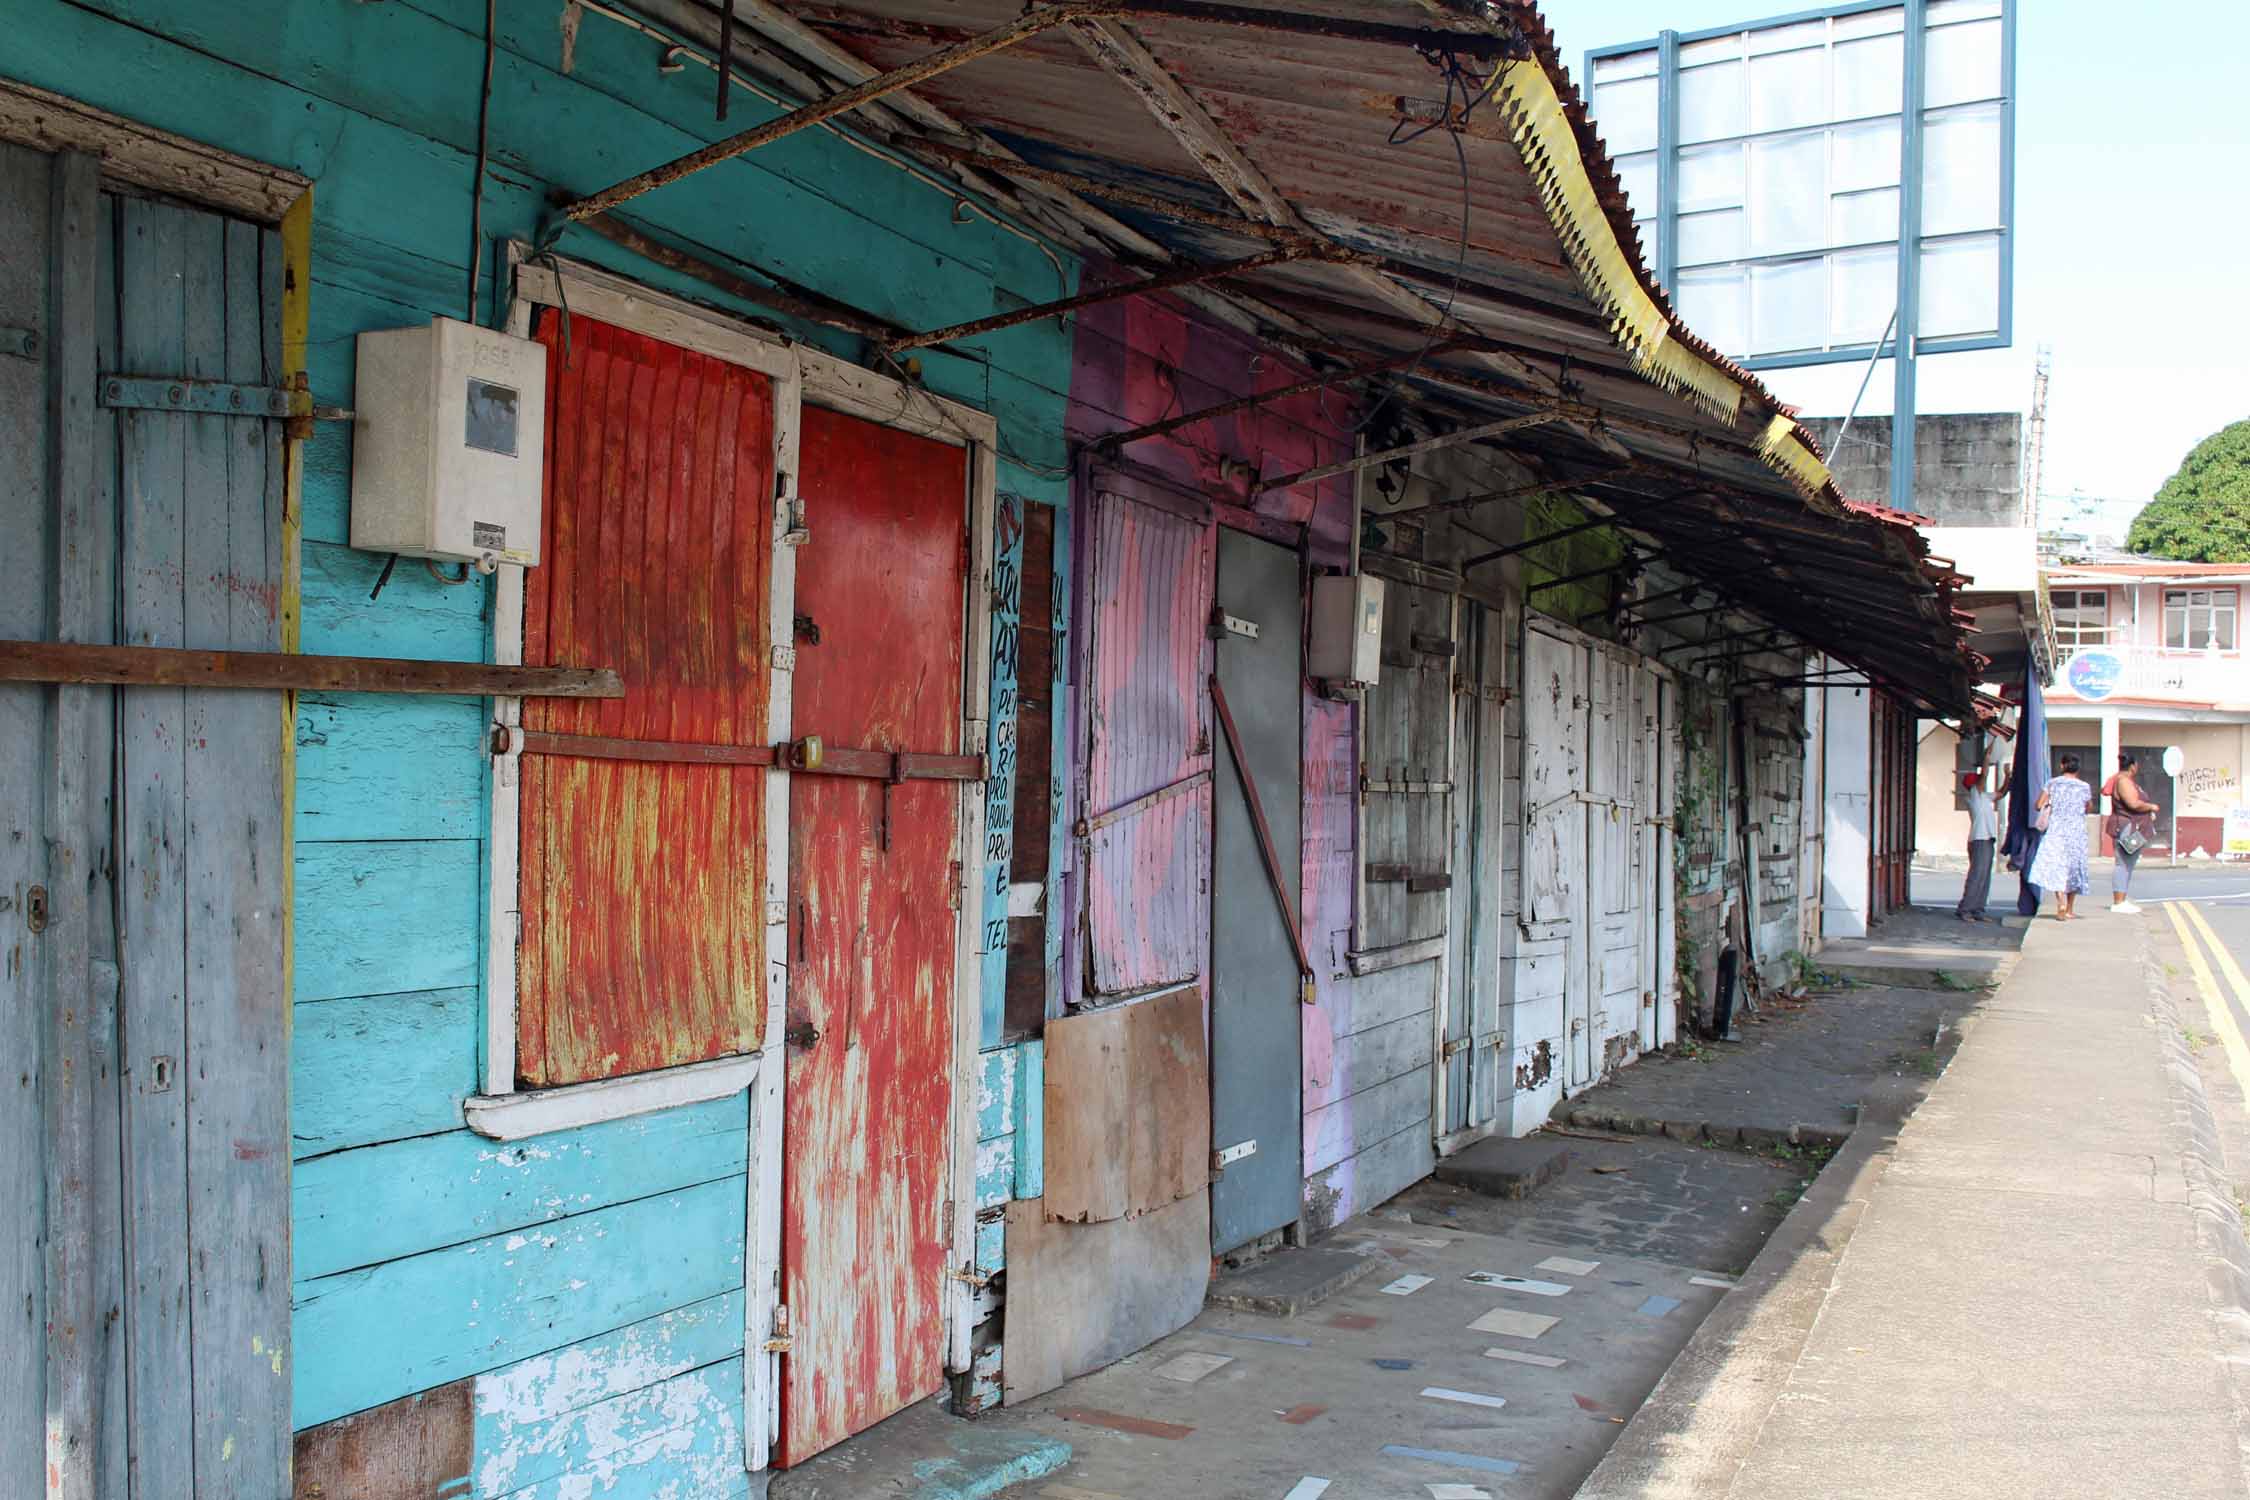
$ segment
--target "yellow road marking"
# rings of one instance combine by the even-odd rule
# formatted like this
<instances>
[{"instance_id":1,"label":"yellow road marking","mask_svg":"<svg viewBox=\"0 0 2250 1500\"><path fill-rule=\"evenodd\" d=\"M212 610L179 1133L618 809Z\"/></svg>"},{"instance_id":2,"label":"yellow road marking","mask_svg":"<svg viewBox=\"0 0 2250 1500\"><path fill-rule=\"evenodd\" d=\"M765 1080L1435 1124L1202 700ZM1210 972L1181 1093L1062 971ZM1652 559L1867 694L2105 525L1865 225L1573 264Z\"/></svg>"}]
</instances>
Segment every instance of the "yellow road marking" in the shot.
<instances>
[{"instance_id":1,"label":"yellow road marking","mask_svg":"<svg viewBox=\"0 0 2250 1500\"><path fill-rule=\"evenodd\" d=\"M2164 906L2184 946L2215 1032L2220 1037L2239 1090L2250 1100L2250 1049L2190 930L2190 923L2201 933L2237 995L2250 1005L2250 981L2196 908L2181 902L2167 902Z\"/></svg>"}]
</instances>

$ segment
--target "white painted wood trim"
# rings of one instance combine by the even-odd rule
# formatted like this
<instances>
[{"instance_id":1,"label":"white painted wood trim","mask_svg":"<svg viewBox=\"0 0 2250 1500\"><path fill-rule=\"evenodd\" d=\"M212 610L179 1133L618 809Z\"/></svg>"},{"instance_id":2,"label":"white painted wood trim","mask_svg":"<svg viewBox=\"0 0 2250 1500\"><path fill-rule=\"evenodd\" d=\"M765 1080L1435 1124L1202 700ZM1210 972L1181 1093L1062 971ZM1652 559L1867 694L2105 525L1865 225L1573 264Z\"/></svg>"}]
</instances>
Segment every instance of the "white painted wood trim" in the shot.
<instances>
[{"instance_id":1,"label":"white painted wood trim","mask_svg":"<svg viewBox=\"0 0 2250 1500\"><path fill-rule=\"evenodd\" d=\"M997 447L997 422L991 415L881 373L874 372L814 348L800 345L795 348L803 367L806 402L955 446L979 445Z\"/></svg>"},{"instance_id":2,"label":"white painted wood trim","mask_svg":"<svg viewBox=\"0 0 2250 1500\"><path fill-rule=\"evenodd\" d=\"M783 1037L789 997L788 933L790 773L779 765L765 775L765 887L762 913L767 981L762 1060L753 1100L745 1246L745 1464L753 1473L767 1468L780 1433L780 1353L770 1348L782 1300L783 1182L786 1058ZM793 737L795 546L784 539L799 512L803 385L801 371L794 365L775 381L773 466L777 476L768 582L769 616L768 741L779 745Z\"/></svg>"},{"instance_id":3,"label":"white painted wood trim","mask_svg":"<svg viewBox=\"0 0 2250 1500\"><path fill-rule=\"evenodd\" d=\"M514 1140L724 1097L748 1089L759 1071L760 1054L747 1054L623 1077L525 1092L471 1096L464 1105L465 1122L477 1134L496 1140Z\"/></svg>"},{"instance_id":4,"label":"white painted wood trim","mask_svg":"<svg viewBox=\"0 0 2250 1500\"><path fill-rule=\"evenodd\" d=\"M1418 940L1384 949L1364 951L1354 950L1347 955L1349 967L1355 976L1363 976L1412 964L1443 959L1448 936L1441 934L1435 937Z\"/></svg>"},{"instance_id":5,"label":"white painted wood trim","mask_svg":"<svg viewBox=\"0 0 2250 1500\"><path fill-rule=\"evenodd\" d=\"M510 251L523 254L517 269L517 297L543 305L557 307L763 373L780 380L798 376L798 352L791 343L722 314L640 285L624 277L587 264L549 255L533 260L519 242Z\"/></svg>"},{"instance_id":6,"label":"white painted wood trim","mask_svg":"<svg viewBox=\"0 0 2250 1500\"><path fill-rule=\"evenodd\" d=\"M98 157L104 180L150 189L220 209L262 225L277 225L289 209L311 186L310 178L118 116L68 97L11 80L0 79L0 139L48 153L81 152Z\"/></svg>"},{"instance_id":7,"label":"white painted wood trim","mask_svg":"<svg viewBox=\"0 0 2250 1500\"><path fill-rule=\"evenodd\" d=\"M985 832L985 782L960 782L956 935L955 1025L951 1128L949 1266L973 1274L975 1255L977 1116L975 1101L980 1072L984 932ZM983 754L988 747L991 635L990 600L998 455L993 442L971 443L966 511L970 545L964 604L964 672L962 754ZM947 1279L948 1370L957 1374L971 1368L971 1332L977 1318L975 1281L968 1275Z\"/></svg>"}]
</instances>

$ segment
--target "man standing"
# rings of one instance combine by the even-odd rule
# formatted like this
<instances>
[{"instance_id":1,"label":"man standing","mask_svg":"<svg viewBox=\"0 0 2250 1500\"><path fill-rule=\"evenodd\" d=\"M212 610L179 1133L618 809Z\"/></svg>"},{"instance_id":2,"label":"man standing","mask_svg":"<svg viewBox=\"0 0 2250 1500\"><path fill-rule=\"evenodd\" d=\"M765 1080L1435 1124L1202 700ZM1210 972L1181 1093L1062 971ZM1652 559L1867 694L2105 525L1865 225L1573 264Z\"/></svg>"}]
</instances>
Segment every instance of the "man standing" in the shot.
<instances>
[{"instance_id":1,"label":"man standing","mask_svg":"<svg viewBox=\"0 0 2250 1500\"><path fill-rule=\"evenodd\" d=\"M1956 909L1957 920L1984 923L1991 920L1985 913L1992 873L1997 831L1994 794L1984 788L1985 772L1963 773L1963 787L1970 818L1968 846L1968 870L1963 892Z\"/></svg>"}]
</instances>

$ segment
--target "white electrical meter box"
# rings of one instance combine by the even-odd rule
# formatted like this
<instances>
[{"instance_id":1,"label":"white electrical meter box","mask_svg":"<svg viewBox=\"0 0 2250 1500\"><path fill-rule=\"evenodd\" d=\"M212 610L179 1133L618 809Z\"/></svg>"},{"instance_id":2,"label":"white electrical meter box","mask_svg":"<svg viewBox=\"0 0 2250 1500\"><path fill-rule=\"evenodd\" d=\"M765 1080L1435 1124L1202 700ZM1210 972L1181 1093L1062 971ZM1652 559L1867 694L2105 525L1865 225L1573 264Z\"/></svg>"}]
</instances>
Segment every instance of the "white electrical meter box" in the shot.
<instances>
[{"instance_id":1,"label":"white electrical meter box","mask_svg":"<svg viewBox=\"0 0 2250 1500\"><path fill-rule=\"evenodd\" d=\"M488 572L500 564L531 566L540 561L547 348L539 343L440 316L427 326L363 333L357 339L350 543L363 550L470 563Z\"/></svg>"},{"instance_id":2,"label":"white electrical meter box","mask_svg":"<svg viewBox=\"0 0 2250 1500\"><path fill-rule=\"evenodd\" d=\"M1316 577L1313 581L1311 623L1307 675L1339 684L1371 686L1379 682L1385 589L1383 579L1365 575Z\"/></svg>"}]
</instances>

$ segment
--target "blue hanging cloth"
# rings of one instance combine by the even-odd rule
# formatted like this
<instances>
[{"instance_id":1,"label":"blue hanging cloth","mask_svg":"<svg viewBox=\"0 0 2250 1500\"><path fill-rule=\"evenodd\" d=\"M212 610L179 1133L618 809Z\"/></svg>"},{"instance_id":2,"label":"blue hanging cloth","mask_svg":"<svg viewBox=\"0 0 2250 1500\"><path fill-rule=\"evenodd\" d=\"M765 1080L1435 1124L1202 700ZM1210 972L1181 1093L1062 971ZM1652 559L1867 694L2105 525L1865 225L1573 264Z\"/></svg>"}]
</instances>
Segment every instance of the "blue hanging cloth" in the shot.
<instances>
[{"instance_id":1,"label":"blue hanging cloth","mask_svg":"<svg viewBox=\"0 0 2250 1500\"><path fill-rule=\"evenodd\" d=\"M2049 778L2050 756L2042 691L2034 669L2027 663L2025 668L2023 709L2019 721L2007 808L2006 830L2000 851L2008 866L2019 873L2018 915L2033 917L2038 913L2042 893L2027 878L2043 835L2031 822L2034 807Z\"/></svg>"}]
</instances>

